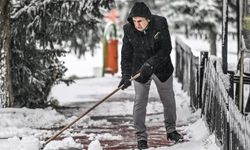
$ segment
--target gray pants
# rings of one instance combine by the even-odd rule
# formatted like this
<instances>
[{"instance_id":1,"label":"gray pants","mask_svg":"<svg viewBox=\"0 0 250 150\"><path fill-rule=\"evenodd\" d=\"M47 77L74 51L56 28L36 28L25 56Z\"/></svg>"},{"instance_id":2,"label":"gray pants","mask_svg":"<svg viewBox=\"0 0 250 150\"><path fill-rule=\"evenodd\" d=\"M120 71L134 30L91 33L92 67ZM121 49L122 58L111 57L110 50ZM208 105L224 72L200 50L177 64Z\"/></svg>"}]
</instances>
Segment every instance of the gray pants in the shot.
<instances>
[{"instance_id":1,"label":"gray pants","mask_svg":"<svg viewBox=\"0 0 250 150\"><path fill-rule=\"evenodd\" d=\"M167 80L168 81L162 82L153 74L148 82L144 84L134 81L135 93L134 109L133 112L134 125L136 132L137 141L142 140L147 140L147 136L145 123L146 111L146 107L148 102L148 98L150 87L151 82L153 79L155 83L162 103L163 104L164 114L165 125L167 133L173 132L175 130L176 114L176 106L173 88L173 78L172 76Z\"/></svg>"}]
</instances>

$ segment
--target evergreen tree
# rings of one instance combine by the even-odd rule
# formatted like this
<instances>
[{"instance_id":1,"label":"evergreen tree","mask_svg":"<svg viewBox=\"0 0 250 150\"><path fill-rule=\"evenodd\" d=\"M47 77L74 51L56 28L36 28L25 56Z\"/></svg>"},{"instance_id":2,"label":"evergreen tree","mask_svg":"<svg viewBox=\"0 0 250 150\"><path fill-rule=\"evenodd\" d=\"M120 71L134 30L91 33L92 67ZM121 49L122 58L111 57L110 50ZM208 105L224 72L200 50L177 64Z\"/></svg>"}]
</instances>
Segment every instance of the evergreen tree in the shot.
<instances>
[{"instance_id":1,"label":"evergreen tree","mask_svg":"<svg viewBox=\"0 0 250 150\"><path fill-rule=\"evenodd\" d=\"M66 43L74 49L78 56L83 55L85 52L94 48L97 42L100 42L101 36L101 24L100 24L102 16L101 11L109 8L112 1L108 0L36 0L17 0L15 1L10 1L8 6L11 23L11 40L10 44L11 58L11 69L12 79L7 81L12 83L13 87L14 106L19 107L25 106L30 108L41 107L46 107L48 104L48 95L51 90L52 85L61 80L66 69L63 64L58 58L65 54L66 51L62 48L63 43ZM3 47L4 39L0 42L0 50L7 51ZM4 33L2 28L0 28L1 36ZM4 21L1 21L1 27ZM1 57L2 60L7 58Z\"/></svg>"},{"instance_id":2,"label":"evergreen tree","mask_svg":"<svg viewBox=\"0 0 250 150\"><path fill-rule=\"evenodd\" d=\"M167 10L168 10L167 15L167 16L171 18L173 24L174 23L174 28L179 28L184 26L185 28L185 34L188 39L189 37L189 31L191 27L191 25L194 20L193 13L194 15L196 8L197 10L198 5L196 1L192 0L184 1L185 0L182 0L178 1L172 1L169 6Z\"/></svg>"},{"instance_id":3,"label":"evergreen tree","mask_svg":"<svg viewBox=\"0 0 250 150\"><path fill-rule=\"evenodd\" d=\"M208 36L210 45L210 54L213 55L217 55L217 46L216 48L217 34L220 33L221 33L222 17L222 1L218 0L210 0L208 1L202 1L205 3L201 3L201 1L198 1L198 6L200 6L196 10L194 14L195 15L195 19L191 27L199 30L205 30L208 32Z\"/></svg>"},{"instance_id":4,"label":"evergreen tree","mask_svg":"<svg viewBox=\"0 0 250 150\"><path fill-rule=\"evenodd\" d=\"M169 17L173 18L175 21L177 26L181 26L185 25L187 30L191 30L194 29L199 30L203 30L207 31L210 44L210 51L212 55L216 55L217 51L216 49L216 45L217 35L221 34L222 18L222 0L189 0L187 1L182 0L170 3L170 7L173 13L169 13ZM235 14L232 9L229 8L230 13L229 14L229 21L232 21L231 22L235 20Z\"/></svg>"}]
</instances>

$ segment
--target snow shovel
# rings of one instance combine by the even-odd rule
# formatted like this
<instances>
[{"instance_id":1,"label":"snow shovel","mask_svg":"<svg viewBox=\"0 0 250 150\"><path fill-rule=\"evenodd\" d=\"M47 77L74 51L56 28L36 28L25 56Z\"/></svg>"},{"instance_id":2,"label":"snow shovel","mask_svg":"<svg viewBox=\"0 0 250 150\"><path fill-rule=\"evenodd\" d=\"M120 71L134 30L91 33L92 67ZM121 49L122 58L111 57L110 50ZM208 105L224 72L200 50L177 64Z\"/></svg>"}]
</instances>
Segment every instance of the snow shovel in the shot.
<instances>
[{"instance_id":1,"label":"snow shovel","mask_svg":"<svg viewBox=\"0 0 250 150\"><path fill-rule=\"evenodd\" d=\"M99 105L105 101L114 94L121 89L124 85L125 84L121 85L121 86L117 88L113 91L98 102L93 106L87 110L87 111L82 114L77 118L62 129L56 134L51 137L46 141L45 142L43 145L43 147L56 138L67 129L69 128L83 117L87 114L93 110ZM130 81L132 81L139 77L140 75L140 73L137 74L130 79Z\"/></svg>"}]
</instances>

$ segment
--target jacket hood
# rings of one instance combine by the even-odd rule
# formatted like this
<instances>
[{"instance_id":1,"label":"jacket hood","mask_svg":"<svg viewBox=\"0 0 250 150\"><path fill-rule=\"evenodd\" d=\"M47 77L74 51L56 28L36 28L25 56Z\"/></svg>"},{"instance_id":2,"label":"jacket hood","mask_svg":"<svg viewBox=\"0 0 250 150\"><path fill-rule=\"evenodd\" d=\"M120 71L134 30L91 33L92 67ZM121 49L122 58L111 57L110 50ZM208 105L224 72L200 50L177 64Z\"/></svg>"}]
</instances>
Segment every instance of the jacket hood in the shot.
<instances>
[{"instance_id":1,"label":"jacket hood","mask_svg":"<svg viewBox=\"0 0 250 150\"><path fill-rule=\"evenodd\" d=\"M150 10L146 5L145 3L141 2L136 2L132 8L127 19L127 21L131 23L132 25L133 23L132 17L144 17L150 20L151 20L152 15Z\"/></svg>"}]
</instances>

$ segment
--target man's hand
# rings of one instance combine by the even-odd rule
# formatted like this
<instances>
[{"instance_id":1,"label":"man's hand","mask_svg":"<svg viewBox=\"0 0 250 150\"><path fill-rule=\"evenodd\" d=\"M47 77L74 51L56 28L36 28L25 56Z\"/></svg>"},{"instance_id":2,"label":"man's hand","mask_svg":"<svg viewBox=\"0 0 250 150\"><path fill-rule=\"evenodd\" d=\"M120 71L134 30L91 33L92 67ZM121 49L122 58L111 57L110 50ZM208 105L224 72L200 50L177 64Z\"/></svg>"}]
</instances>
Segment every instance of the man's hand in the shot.
<instances>
[{"instance_id":1,"label":"man's hand","mask_svg":"<svg viewBox=\"0 0 250 150\"><path fill-rule=\"evenodd\" d=\"M122 86L121 89L123 90L130 86L131 84L130 77L128 76L123 76L120 82L118 87Z\"/></svg>"},{"instance_id":2,"label":"man's hand","mask_svg":"<svg viewBox=\"0 0 250 150\"><path fill-rule=\"evenodd\" d=\"M148 80L149 80L149 79L153 73L154 67L153 69L153 65L152 67L149 63L145 62L141 67L139 71L140 72L140 76L145 79Z\"/></svg>"}]
</instances>

